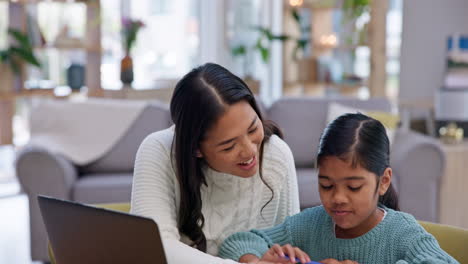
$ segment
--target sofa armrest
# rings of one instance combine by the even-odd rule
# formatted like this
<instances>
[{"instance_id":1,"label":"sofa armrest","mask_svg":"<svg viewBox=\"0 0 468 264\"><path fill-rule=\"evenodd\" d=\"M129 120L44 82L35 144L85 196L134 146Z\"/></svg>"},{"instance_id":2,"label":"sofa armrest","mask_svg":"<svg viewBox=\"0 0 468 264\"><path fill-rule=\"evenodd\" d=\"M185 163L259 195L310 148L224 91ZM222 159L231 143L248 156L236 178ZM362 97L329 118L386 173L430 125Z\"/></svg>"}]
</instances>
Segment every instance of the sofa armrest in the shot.
<instances>
[{"instance_id":1,"label":"sofa armrest","mask_svg":"<svg viewBox=\"0 0 468 264\"><path fill-rule=\"evenodd\" d=\"M15 165L17 175L23 191L28 195L29 202L31 240L31 255L35 260L48 261L47 246L47 236L37 201L37 195L42 194L70 200L72 187L78 175L76 167L68 160L62 156L53 153L43 148L32 146L27 146L17 154Z\"/></svg>"},{"instance_id":2,"label":"sofa armrest","mask_svg":"<svg viewBox=\"0 0 468 264\"><path fill-rule=\"evenodd\" d=\"M34 146L25 146L17 155L15 165L17 176L21 184L23 191L30 195L42 194L70 200L71 188L76 180L78 172L76 167L68 160L64 157L56 154L46 149Z\"/></svg>"},{"instance_id":3,"label":"sofa armrest","mask_svg":"<svg viewBox=\"0 0 468 264\"><path fill-rule=\"evenodd\" d=\"M398 184L397 188L399 194L400 210L413 214L417 219L434 222L438 221L439 186L445 165L445 155L439 143L436 139L410 131L401 129L397 131L395 141L392 147L391 160L391 165L393 169L393 174L397 179Z\"/></svg>"}]
</instances>

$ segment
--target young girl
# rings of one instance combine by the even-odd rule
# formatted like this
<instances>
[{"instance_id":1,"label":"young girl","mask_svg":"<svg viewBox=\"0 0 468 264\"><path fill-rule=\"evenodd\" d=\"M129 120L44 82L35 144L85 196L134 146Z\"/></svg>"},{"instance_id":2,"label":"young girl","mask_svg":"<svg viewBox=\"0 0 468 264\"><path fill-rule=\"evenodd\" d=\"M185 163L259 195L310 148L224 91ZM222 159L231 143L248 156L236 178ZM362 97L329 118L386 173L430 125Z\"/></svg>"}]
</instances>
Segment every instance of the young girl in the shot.
<instances>
[{"instance_id":1,"label":"young girl","mask_svg":"<svg viewBox=\"0 0 468 264\"><path fill-rule=\"evenodd\" d=\"M233 234L227 239L220 248L221 257L252 263L287 262L286 255L290 259L298 259L302 264L312 260L327 264L342 263L455 263L459 263L440 248L435 238L424 230L411 215L398 211L398 203L396 194L391 184L392 170L389 165L389 143L385 129L380 122L362 114L347 114L337 118L325 129L321 138L317 157L319 190L322 206L307 209L300 213L288 218L281 224L271 228Z\"/></svg>"}]
</instances>

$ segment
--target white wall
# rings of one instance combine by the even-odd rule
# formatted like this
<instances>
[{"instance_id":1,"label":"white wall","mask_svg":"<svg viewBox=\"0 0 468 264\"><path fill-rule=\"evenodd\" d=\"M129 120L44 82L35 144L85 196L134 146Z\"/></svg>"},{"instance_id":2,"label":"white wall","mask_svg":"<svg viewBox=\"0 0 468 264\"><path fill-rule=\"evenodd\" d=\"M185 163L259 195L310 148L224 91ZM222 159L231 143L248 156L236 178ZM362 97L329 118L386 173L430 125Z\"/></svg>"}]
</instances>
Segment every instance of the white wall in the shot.
<instances>
[{"instance_id":1,"label":"white wall","mask_svg":"<svg viewBox=\"0 0 468 264\"><path fill-rule=\"evenodd\" d=\"M433 101L435 91L441 86L445 69L446 40L448 35L458 32L468 34L468 0L403 0L403 27L402 31L400 85L399 99L404 100L428 100Z\"/></svg>"}]
</instances>

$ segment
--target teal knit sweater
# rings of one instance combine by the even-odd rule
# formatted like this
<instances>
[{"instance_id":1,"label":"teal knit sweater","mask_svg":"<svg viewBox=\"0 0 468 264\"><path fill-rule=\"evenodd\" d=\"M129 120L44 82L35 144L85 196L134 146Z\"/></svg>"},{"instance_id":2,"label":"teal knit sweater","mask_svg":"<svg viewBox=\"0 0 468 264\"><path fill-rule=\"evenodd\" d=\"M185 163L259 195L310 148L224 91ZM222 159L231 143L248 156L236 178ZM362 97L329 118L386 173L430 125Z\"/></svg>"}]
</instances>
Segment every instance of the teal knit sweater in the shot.
<instances>
[{"instance_id":1,"label":"teal knit sweater","mask_svg":"<svg viewBox=\"0 0 468 264\"><path fill-rule=\"evenodd\" d=\"M220 248L219 257L228 258L238 261L240 257L246 254L253 254L260 258L273 244L290 244L303 250L310 256L311 260L318 261L329 258L333 258L342 261L348 259L363 264L395 263L399 264L416 263L426 264L437 263L459 263L440 248L435 238L421 227L412 215L386 208L388 214L379 224L367 233L357 238L351 239L339 239L334 236L334 225L331 218L322 206L307 209L300 213L287 218L283 223L274 227L267 229L236 233L227 238Z\"/></svg>"}]
</instances>

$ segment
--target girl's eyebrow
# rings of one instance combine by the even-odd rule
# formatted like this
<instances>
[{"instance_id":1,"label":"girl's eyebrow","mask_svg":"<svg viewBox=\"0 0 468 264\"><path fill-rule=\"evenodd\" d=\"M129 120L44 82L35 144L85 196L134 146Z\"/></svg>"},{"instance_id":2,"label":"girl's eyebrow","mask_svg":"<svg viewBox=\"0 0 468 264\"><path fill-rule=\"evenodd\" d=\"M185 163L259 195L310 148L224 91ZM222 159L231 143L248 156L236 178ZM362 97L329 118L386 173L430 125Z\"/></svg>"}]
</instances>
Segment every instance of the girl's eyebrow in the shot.
<instances>
[{"instance_id":1,"label":"girl's eyebrow","mask_svg":"<svg viewBox=\"0 0 468 264\"><path fill-rule=\"evenodd\" d=\"M345 180L365 180L365 177L361 176L349 176L351 177L346 177Z\"/></svg>"},{"instance_id":2,"label":"girl's eyebrow","mask_svg":"<svg viewBox=\"0 0 468 264\"><path fill-rule=\"evenodd\" d=\"M361 176L348 176L350 177L345 177L344 180L365 180L365 177ZM331 180L330 177L323 175L319 175L318 178L321 179L327 180Z\"/></svg>"}]
</instances>

